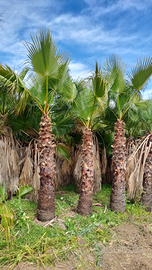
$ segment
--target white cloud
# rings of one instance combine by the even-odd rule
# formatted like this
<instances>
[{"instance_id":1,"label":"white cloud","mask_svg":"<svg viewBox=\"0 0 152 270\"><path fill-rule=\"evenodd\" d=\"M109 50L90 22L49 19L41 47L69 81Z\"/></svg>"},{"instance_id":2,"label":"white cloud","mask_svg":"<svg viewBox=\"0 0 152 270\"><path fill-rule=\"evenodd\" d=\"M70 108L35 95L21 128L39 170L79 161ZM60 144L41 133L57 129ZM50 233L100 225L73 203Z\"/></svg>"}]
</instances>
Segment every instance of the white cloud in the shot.
<instances>
[{"instance_id":1,"label":"white cloud","mask_svg":"<svg viewBox=\"0 0 152 270\"><path fill-rule=\"evenodd\" d=\"M9 50L15 53L17 47L20 40L20 33L24 41L25 40L29 39L29 34L35 32L35 30L41 28L39 27L48 26L52 30L56 40L61 42L68 43L74 42L80 45L86 45L85 49L90 52L97 49L101 51L102 47L109 45L112 49L113 47L122 45L125 47L126 42L128 43L137 40L137 36L134 34L126 35L126 33L122 33L122 30L120 25L113 29L109 30L105 29L104 24L95 25L93 22L95 18L88 15L81 14L78 16L74 16L69 13L63 13L59 16L51 13L49 19L43 16L40 12L35 12L35 4L32 6L29 1L25 6L25 0L21 5L19 1L14 1L13 12L11 8L9 9L6 8L6 4L2 1L6 10L5 14L8 19L2 26L0 30L0 35L3 35L3 31L5 33L4 37L0 45L0 50L5 51ZM42 6L42 1L40 1L39 6ZM32 3L38 3L36 1L32 1ZM15 3L20 4L15 6ZM47 2L46 6L47 8L48 1Z\"/></svg>"},{"instance_id":2,"label":"white cloud","mask_svg":"<svg viewBox=\"0 0 152 270\"><path fill-rule=\"evenodd\" d=\"M70 74L72 77L72 78L76 80L76 79L80 79L88 77L90 73L90 71L86 65L82 63L78 62L78 63L72 61L69 65L70 70Z\"/></svg>"},{"instance_id":3,"label":"white cloud","mask_svg":"<svg viewBox=\"0 0 152 270\"><path fill-rule=\"evenodd\" d=\"M125 10L134 10L135 12L140 11L146 10L152 7L152 3L151 0L144 0L146 1L138 0L125 0L109 1L107 0L105 5L105 1L103 0L84 0L88 6L90 11L93 13L98 17L98 16L114 12L117 14Z\"/></svg>"},{"instance_id":4,"label":"white cloud","mask_svg":"<svg viewBox=\"0 0 152 270\"><path fill-rule=\"evenodd\" d=\"M24 40L30 41L30 34L34 33L40 28L47 27L53 32L53 36L60 45L59 47L66 51L67 45L73 61L70 65L74 77L81 77L83 73L88 71L87 65L81 63L88 62L91 64L98 60L99 64L103 58L104 59L111 54L117 54L124 58L138 58L139 54L141 57L145 52L148 53L146 49L152 38L150 31L146 39L142 37L143 33L140 33L140 29L137 31L128 31L131 29L124 29L123 17L120 16L118 22L113 27L113 16L121 15L123 10L133 10L136 14L137 10L145 10L152 6L152 1L148 0L143 1L139 0L119 0L115 1L93 0L85 0L87 8L81 10L78 14L71 11L63 9L65 1L58 0L54 1L46 0L47 1L39 0L28 1L26 0L1 0L1 9L0 11L3 15L5 22L0 24L0 55L2 55L1 60L3 56L7 54L7 64L14 68L21 64L26 58L26 50L21 42ZM112 21L112 26L107 27L108 22L106 16L111 16L107 18ZM130 26L132 22L125 22ZM80 58L85 56L85 60Z\"/></svg>"},{"instance_id":5,"label":"white cloud","mask_svg":"<svg viewBox=\"0 0 152 270\"><path fill-rule=\"evenodd\" d=\"M142 94L143 99L146 99L144 100L148 99L152 99L152 89L148 89L150 90L145 90Z\"/></svg>"}]
</instances>

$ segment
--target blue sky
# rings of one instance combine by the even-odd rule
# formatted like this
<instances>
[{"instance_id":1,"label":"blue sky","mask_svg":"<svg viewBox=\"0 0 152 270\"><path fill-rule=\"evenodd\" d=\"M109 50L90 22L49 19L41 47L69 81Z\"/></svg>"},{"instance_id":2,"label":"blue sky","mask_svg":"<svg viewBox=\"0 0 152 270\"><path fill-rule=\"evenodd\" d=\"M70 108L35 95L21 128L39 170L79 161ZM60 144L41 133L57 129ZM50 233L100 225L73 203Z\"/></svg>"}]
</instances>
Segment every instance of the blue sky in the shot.
<instances>
[{"instance_id":1,"label":"blue sky","mask_svg":"<svg viewBox=\"0 0 152 270\"><path fill-rule=\"evenodd\" d=\"M115 54L122 58L127 64L128 70L136 63L137 59L142 58L146 56L151 55L152 45L152 0L62 0L0 0L0 12L4 21L0 23L0 62L8 65L16 70L20 69L22 64L26 58L26 50L23 44L23 40L30 41L30 34L33 34L41 28L45 27L49 28L58 46L62 52L70 55L71 61L70 66L71 74L74 78L87 76L88 72L93 69L96 59L101 66L110 55ZM144 94L144 98L152 98L152 79Z\"/></svg>"}]
</instances>

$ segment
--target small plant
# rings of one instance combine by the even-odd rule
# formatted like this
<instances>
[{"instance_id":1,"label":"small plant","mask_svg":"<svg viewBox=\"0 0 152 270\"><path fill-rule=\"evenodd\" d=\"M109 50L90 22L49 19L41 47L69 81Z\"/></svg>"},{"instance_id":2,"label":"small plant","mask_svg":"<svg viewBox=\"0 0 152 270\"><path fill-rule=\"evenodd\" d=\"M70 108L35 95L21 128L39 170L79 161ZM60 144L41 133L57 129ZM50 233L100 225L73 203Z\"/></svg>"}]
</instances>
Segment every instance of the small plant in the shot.
<instances>
[{"instance_id":1,"label":"small plant","mask_svg":"<svg viewBox=\"0 0 152 270\"><path fill-rule=\"evenodd\" d=\"M4 229L7 243L7 246L10 240L10 228L13 224L13 211L9 209L8 208L5 204L7 198L6 191L6 186L4 185L0 185L0 219L1 225L3 228Z\"/></svg>"},{"instance_id":2,"label":"small plant","mask_svg":"<svg viewBox=\"0 0 152 270\"><path fill-rule=\"evenodd\" d=\"M0 185L0 202L4 202L4 204L7 198L6 192L6 188L5 183L4 185Z\"/></svg>"},{"instance_id":3,"label":"small plant","mask_svg":"<svg viewBox=\"0 0 152 270\"><path fill-rule=\"evenodd\" d=\"M27 185L25 186L19 186L18 191L16 195L17 198L23 198L24 197L32 191L34 190L31 186Z\"/></svg>"},{"instance_id":4,"label":"small plant","mask_svg":"<svg viewBox=\"0 0 152 270\"><path fill-rule=\"evenodd\" d=\"M10 229L13 225L13 221L14 215L13 211L6 206L6 201L7 197L6 192L6 187L4 183L3 187L1 184L0 187L0 222L2 227L5 232L6 239L7 245L9 244L10 240ZM27 185L28 186L21 187L23 186L19 187L18 191L16 195L17 198L19 198L19 204L20 206L18 210L19 210L19 214L22 219L26 218L25 217L25 213L22 210L20 200L20 198L25 196L26 195L31 191L33 190L33 188Z\"/></svg>"}]
</instances>

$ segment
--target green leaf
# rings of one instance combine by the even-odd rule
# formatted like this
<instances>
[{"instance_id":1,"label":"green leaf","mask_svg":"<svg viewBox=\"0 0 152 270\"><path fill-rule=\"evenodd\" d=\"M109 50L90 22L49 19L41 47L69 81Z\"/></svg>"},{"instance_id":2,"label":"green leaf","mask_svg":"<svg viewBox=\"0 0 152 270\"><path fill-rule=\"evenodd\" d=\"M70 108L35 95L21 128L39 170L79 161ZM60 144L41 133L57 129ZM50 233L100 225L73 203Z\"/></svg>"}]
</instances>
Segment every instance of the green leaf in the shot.
<instances>
[{"instance_id":1,"label":"green leaf","mask_svg":"<svg viewBox=\"0 0 152 270\"><path fill-rule=\"evenodd\" d=\"M139 90L143 90L150 78L152 74L152 58L150 57L148 58L146 58L143 60L140 59L137 63L135 67L132 71L132 74L130 74L131 81L134 88L134 89Z\"/></svg>"},{"instance_id":2,"label":"green leaf","mask_svg":"<svg viewBox=\"0 0 152 270\"><path fill-rule=\"evenodd\" d=\"M93 130L96 131L94 130L102 131L107 125L99 121L93 125L92 130Z\"/></svg>"},{"instance_id":3,"label":"green leaf","mask_svg":"<svg viewBox=\"0 0 152 270\"><path fill-rule=\"evenodd\" d=\"M86 88L82 91L81 91L75 100L73 106L73 113L75 118L78 119L87 125L88 120L90 120L92 113L92 112L94 105L94 98L95 100L94 94L91 88Z\"/></svg>"},{"instance_id":4,"label":"green leaf","mask_svg":"<svg viewBox=\"0 0 152 270\"><path fill-rule=\"evenodd\" d=\"M124 65L121 60L117 57L116 56L112 56L111 58L107 60L105 65L105 69L104 71L106 75L104 76L108 79L108 83L109 81L111 86L110 88L112 92L119 94L124 91L125 83L124 71L125 71Z\"/></svg>"},{"instance_id":5,"label":"green leaf","mask_svg":"<svg viewBox=\"0 0 152 270\"><path fill-rule=\"evenodd\" d=\"M70 153L70 148L67 146L61 143L58 143L57 148L57 154L60 155L68 160L70 160L70 156L69 151Z\"/></svg>"},{"instance_id":6,"label":"green leaf","mask_svg":"<svg viewBox=\"0 0 152 270\"><path fill-rule=\"evenodd\" d=\"M73 127L74 127L74 123L72 118L69 115L65 116L62 114L61 114L55 119L55 123L53 123L53 130L57 138L58 137L59 137L64 134L67 134L69 130Z\"/></svg>"},{"instance_id":7,"label":"green leaf","mask_svg":"<svg viewBox=\"0 0 152 270\"><path fill-rule=\"evenodd\" d=\"M9 209L8 208L6 205L0 202L0 215L2 220L1 221L2 226L6 229L13 224L13 211Z\"/></svg>"},{"instance_id":8,"label":"green leaf","mask_svg":"<svg viewBox=\"0 0 152 270\"><path fill-rule=\"evenodd\" d=\"M30 192L34 190L31 186L27 185L25 186L23 186L19 187L19 190L16 195L18 197L23 197L30 193Z\"/></svg>"},{"instance_id":9,"label":"green leaf","mask_svg":"<svg viewBox=\"0 0 152 270\"><path fill-rule=\"evenodd\" d=\"M93 81L93 87L94 95L99 98L101 98L105 95L106 89L106 84L107 84L105 80L103 79L101 70L100 69L98 66L98 64L96 61L96 66L95 73L94 73L92 81Z\"/></svg>"},{"instance_id":10,"label":"green leaf","mask_svg":"<svg viewBox=\"0 0 152 270\"><path fill-rule=\"evenodd\" d=\"M59 53L50 33L49 30L40 30L39 33L34 36L31 36L32 42L33 43L26 42L24 43L28 51L28 56L30 60L34 70L38 75L43 77L47 76L51 78L57 78L58 74L58 69L60 65L61 56Z\"/></svg>"},{"instance_id":11,"label":"green leaf","mask_svg":"<svg viewBox=\"0 0 152 270\"><path fill-rule=\"evenodd\" d=\"M7 197L6 192L6 187L5 182L3 186L0 184L0 198L1 196L0 200L1 202L5 202Z\"/></svg>"}]
</instances>

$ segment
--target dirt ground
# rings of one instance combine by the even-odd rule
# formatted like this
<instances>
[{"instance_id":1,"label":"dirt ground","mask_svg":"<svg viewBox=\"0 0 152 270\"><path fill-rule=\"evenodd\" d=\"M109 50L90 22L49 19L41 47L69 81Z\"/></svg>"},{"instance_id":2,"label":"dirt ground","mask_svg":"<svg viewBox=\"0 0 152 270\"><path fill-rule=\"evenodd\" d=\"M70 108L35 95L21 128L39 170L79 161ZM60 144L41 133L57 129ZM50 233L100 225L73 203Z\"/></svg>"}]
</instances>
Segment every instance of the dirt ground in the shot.
<instances>
[{"instance_id":1,"label":"dirt ground","mask_svg":"<svg viewBox=\"0 0 152 270\"><path fill-rule=\"evenodd\" d=\"M52 267L48 266L45 270L74 270L78 269L83 270L95 270L99 269L106 270L152 270L152 224L141 226L127 223L120 226L116 227L112 229L113 235L112 240L104 247L102 243L98 243L98 252L100 251L100 254L98 253L98 258L100 257L99 263L97 267L95 263L96 257L94 251L90 250L80 249L69 256L68 260L62 262L58 262ZM42 267L38 267L32 264L20 262L13 270L40 270L45 269Z\"/></svg>"},{"instance_id":2,"label":"dirt ground","mask_svg":"<svg viewBox=\"0 0 152 270\"><path fill-rule=\"evenodd\" d=\"M103 254L102 267L103 270L122 270L120 269L129 270L152 270L152 224L147 225L139 227L138 225L124 224L113 229L113 238L110 243L106 246L105 251Z\"/></svg>"}]
</instances>

